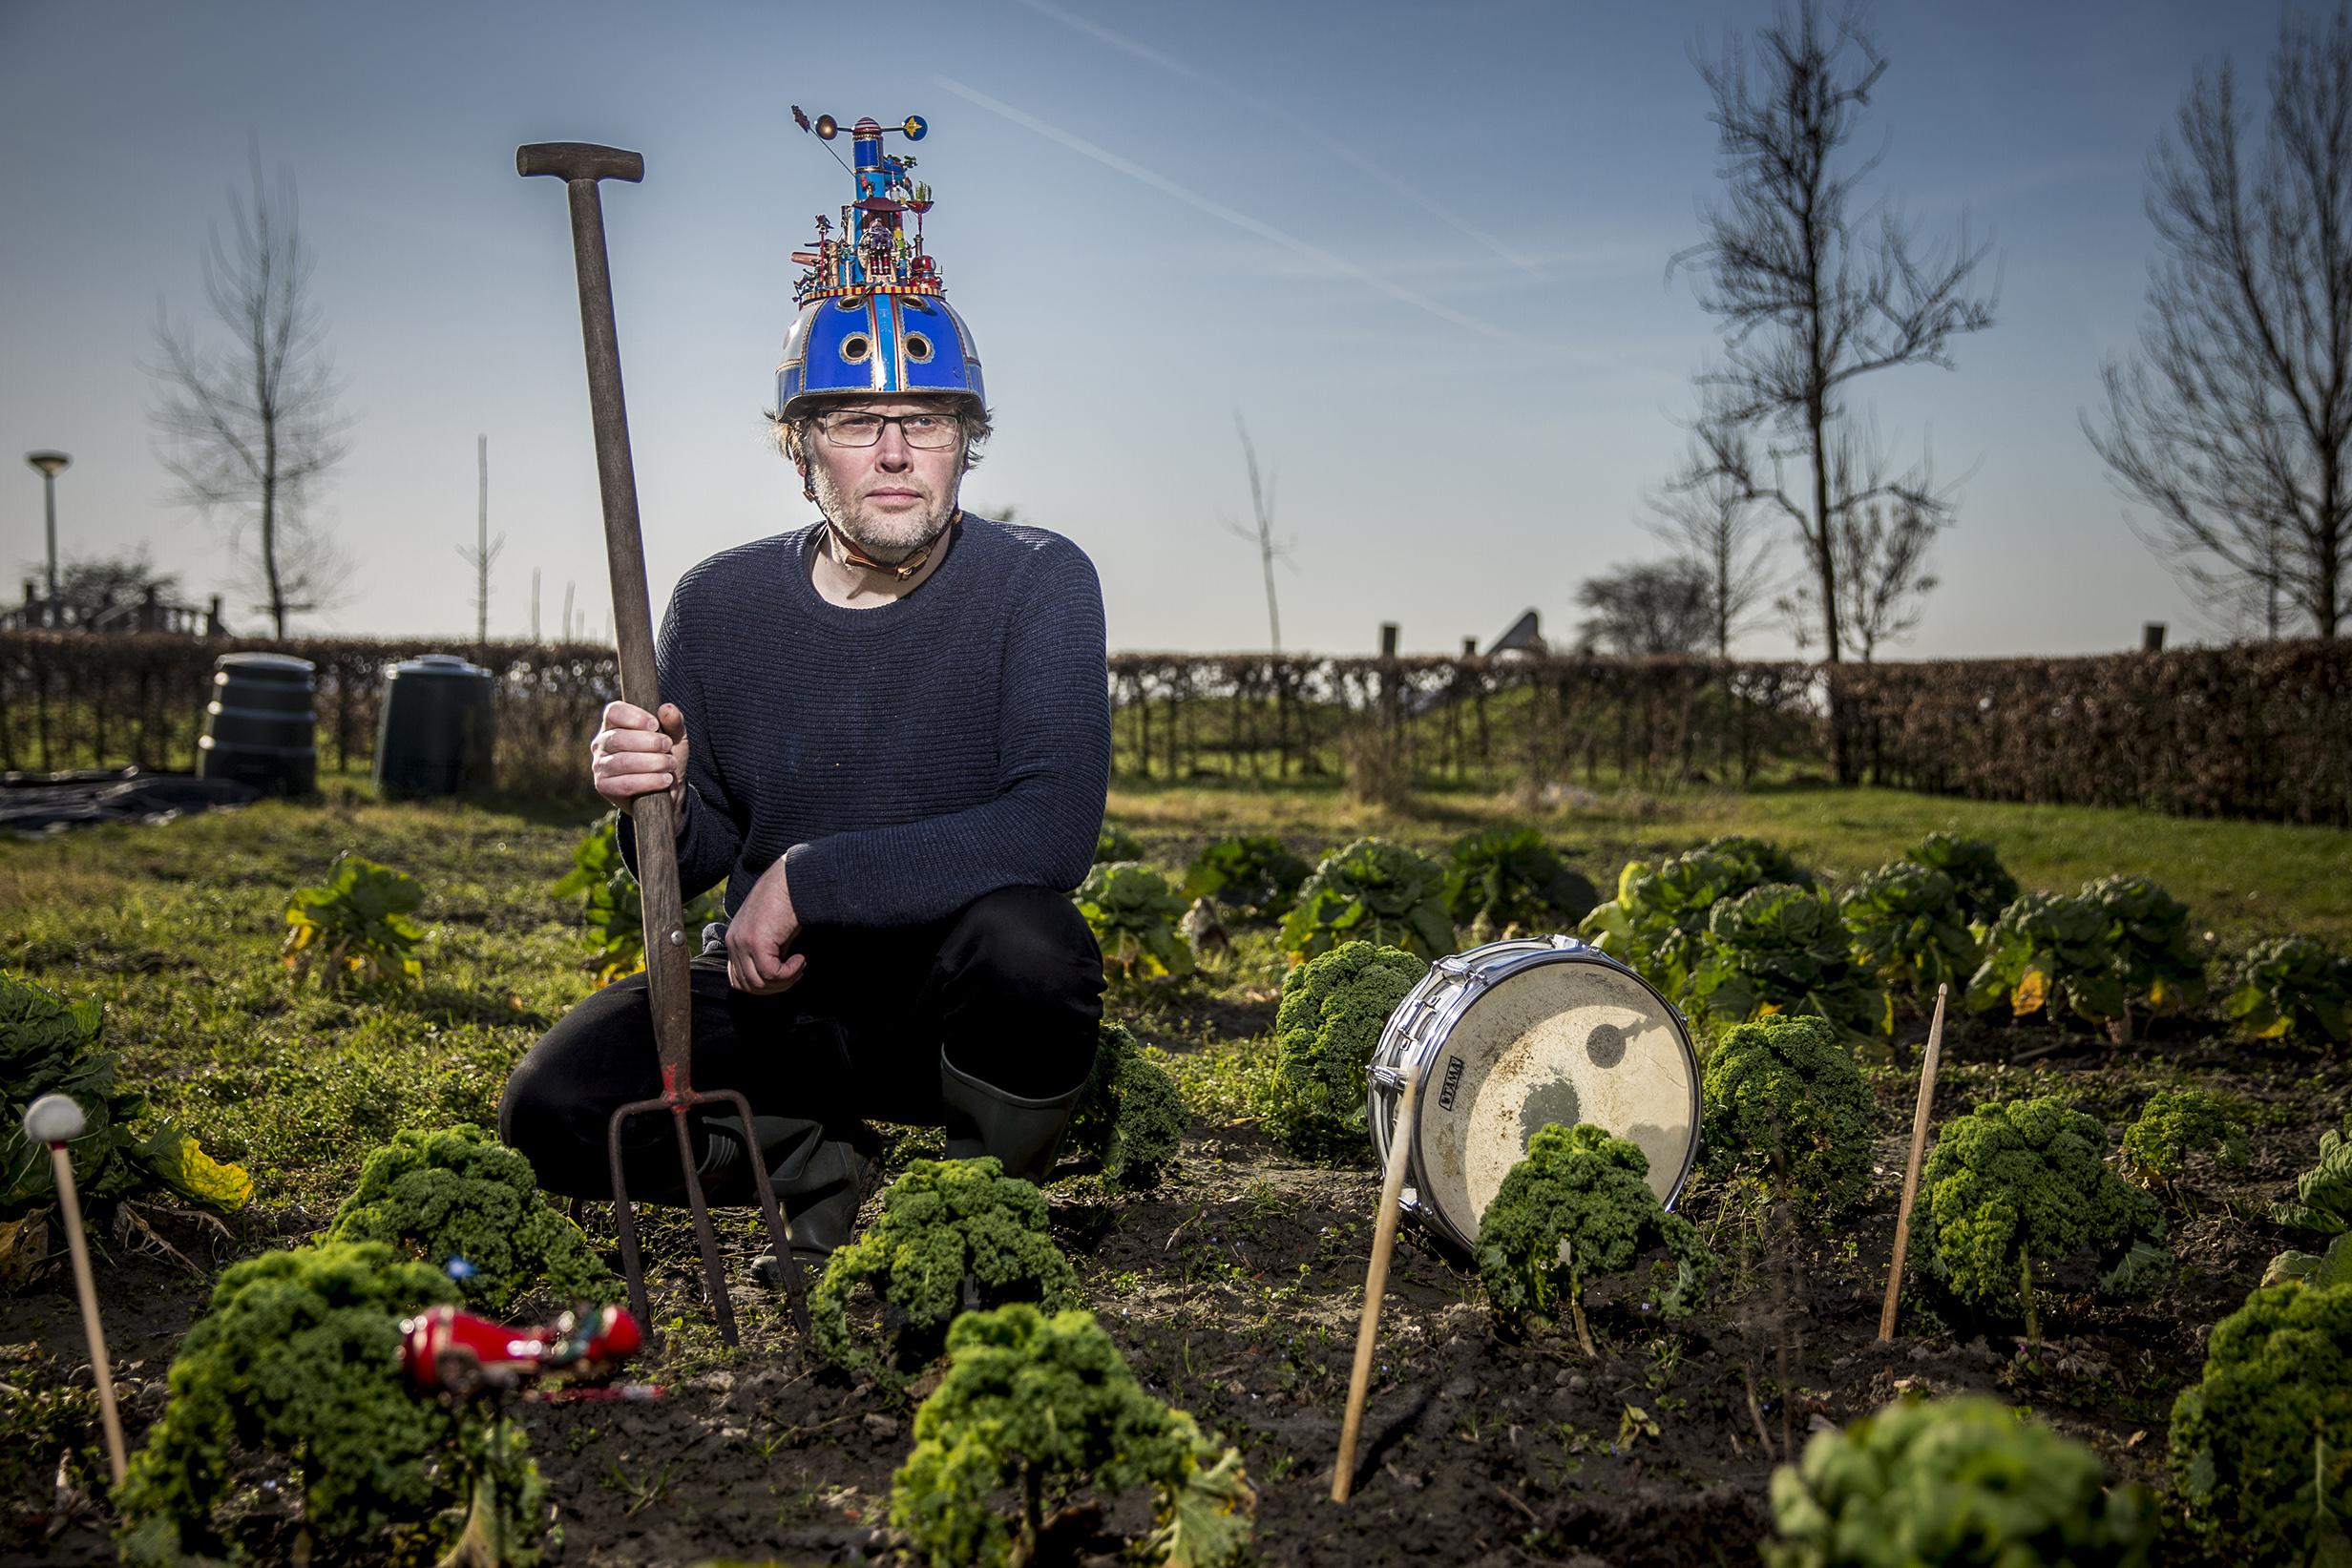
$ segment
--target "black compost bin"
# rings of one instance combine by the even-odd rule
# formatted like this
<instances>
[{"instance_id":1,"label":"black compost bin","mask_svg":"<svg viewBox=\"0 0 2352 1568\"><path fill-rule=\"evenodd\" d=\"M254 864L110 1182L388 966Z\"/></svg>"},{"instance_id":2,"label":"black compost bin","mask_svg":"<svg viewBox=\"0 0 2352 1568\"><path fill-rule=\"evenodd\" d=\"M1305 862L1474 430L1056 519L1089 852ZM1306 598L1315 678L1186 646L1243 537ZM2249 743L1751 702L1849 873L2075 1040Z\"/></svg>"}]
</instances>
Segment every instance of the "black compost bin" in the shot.
<instances>
[{"instance_id":1,"label":"black compost bin","mask_svg":"<svg viewBox=\"0 0 2352 1568\"><path fill-rule=\"evenodd\" d=\"M381 795L388 799L410 799L487 790L493 784L492 677L488 671L456 656L433 654L397 664L387 678L373 775Z\"/></svg>"},{"instance_id":2,"label":"black compost bin","mask_svg":"<svg viewBox=\"0 0 2352 1568\"><path fill-rule=\"evenodd\" d=\"M213 699L207 705L204 731L199 741L198 777L242 783L272 794L304 795L316 790L316 763L313 663L302 659L271 653L233 653L217 659Z\"/></svg>"}]
</instances>

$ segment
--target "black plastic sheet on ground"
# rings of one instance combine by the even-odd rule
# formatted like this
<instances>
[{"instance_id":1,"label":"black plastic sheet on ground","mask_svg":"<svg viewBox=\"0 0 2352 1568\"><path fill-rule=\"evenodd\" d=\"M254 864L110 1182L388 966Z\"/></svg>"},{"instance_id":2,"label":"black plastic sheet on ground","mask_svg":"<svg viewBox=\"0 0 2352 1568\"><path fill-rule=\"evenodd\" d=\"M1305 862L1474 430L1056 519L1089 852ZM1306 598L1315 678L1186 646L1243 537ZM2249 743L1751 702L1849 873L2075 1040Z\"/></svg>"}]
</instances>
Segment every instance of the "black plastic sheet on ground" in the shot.
<instances>
[{"instance_id":1,"label":"black plastic sheet on ground","mask_svg":"<svg viewBox=\"0 0 2352 1568\"><path fill-rule=\"evenodd\" d=\"M196 811L241 806L259 798L262 792L253 786L226 780L200 779L191 775L150 773L135 767L117 770L34 774L11 772L0 775L0 832L38 838L81 826L115 823L158 825Z\"/></svg>"}]
</instances>

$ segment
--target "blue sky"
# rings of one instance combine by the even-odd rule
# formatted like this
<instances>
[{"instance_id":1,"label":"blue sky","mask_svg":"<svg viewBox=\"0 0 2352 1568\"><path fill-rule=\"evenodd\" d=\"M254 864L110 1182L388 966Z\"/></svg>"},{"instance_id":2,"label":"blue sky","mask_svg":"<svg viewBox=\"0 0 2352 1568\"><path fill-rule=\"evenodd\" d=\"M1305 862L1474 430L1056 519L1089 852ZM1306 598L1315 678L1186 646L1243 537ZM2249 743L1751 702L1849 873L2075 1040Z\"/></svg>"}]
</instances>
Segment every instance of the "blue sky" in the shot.
<instances>
[{"instance_id":1,"label":"blue sky","mask_svg":"<svg viewBox=\"0 0 2352 1568\"><path fill-rule=\"evenodd\" d=\"M931 246L981 345L999 434L965 496L1072 535L1102 571L1114 648L1263 647L1267 621L1254 550L1225 531L1249 509L1235 411L1279 475L1277 522L1299 568L1279 575L1285 645L1359 653L1394 619L1415 651L1493 637L1528 605L1566 633L1583 577L1660 551L1638 525L1643 491L1670 470L1714 326L1665 263L1697 236L1693 203L1714 184L1713 133L1690 50L1770 20L1764 4L1145 5L1070 0L890 5L151 4L9 0L0 10L0 450L68 449L58 506L67 554L147 544L200 595L227 576L220 532L174 506L149 438L148 327L161 300L183 318L201 306L198 253L258 135L265 160L296 171L320 303L357 426L322 513L361 563L348 602L311 625L352 633L471 633L475 435L490 437L493 530L507 535L491 605L494 633L525 632L535 568L549 636L569 583L599 631L606 593L568 236L558 186L513 173L519 141L596 139L644 153L645 184L605 187L613 271L655 602L703 555L810 518L760 418L791 309L789 251L845 199L846 176L788 111L930 119ZM1880 4L1874 14L1889 67L1862 144L1885 154L1874 189L1941 233L1964 213L1997 245L1999 324L1957 347L1959 368L1879 375L1858 392L1900 455L1928 448L1962 504L1912 655L2060 653L2135 645L2144 619L2213 636L2138 541L2078 425L2105 355L2129 346L2141 316L2152 237L2142 205L2146 157L2197 68L2230 54L2258 96L2278 13L2258 4ZM42 553L39 478L0 481L0 559L30 564ZM1771 624L1742 645L1763 656L1790 646Z\"/></svg>"}]
</instances>

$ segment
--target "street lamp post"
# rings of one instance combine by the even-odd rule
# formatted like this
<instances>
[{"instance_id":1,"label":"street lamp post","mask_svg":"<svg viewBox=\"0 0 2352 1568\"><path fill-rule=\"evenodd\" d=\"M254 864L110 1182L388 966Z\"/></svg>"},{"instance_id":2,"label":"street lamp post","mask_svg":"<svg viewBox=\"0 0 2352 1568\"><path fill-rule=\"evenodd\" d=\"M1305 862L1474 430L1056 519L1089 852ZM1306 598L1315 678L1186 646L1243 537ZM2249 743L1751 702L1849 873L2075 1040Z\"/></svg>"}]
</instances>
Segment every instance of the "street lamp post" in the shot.
<instances>
[{"instance_id":1,"label":"street lamp post","mask_svg":"<svg viewBox=\"0 0 2352 1568\"><path fill-rule=\"evenodd\" d=\"M41 473L44 479L47 544L47 603L45 618L54 623L59 588L57 565L57 546L54 497L54 479L56 474L70 466L71 457L63 451L44 449L26 453L27 463Z\"/></svg>"}]
</instances>

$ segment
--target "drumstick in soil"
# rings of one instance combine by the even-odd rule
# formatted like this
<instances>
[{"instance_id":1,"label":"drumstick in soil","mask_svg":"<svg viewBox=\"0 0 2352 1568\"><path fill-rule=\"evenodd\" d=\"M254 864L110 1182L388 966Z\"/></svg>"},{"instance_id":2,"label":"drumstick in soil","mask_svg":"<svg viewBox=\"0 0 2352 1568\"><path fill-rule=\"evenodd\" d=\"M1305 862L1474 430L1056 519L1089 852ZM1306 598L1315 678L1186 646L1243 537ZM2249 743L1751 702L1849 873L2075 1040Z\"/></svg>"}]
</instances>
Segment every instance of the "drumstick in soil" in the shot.
<instances>
[{"instance_id":1,"label":"drumstick in soil","mask_svg":"<svg viewBox=\"0 0 2352 1568\"><path fill-rule=\"evenodd\" d=\"M85 1131L86 1119L80 1105L69 1096L54 1093L34 1100L24 1113L23 1125L28 1141L50 1147L62 1223L66 1233L115 1486L119 1487L126 1477L124 1443L111 1379L110 1367L67 1144Z\"/></svg>"},{"instance_id":2,"label":"drumstick in soil","mask_svg":"<svg viewBox=\"0 0 2352 1568\"><path fill-rule=\"evenodd\" d=\"M1908 1227L1919 1182L1939 1063L1948 985L1940 985L1928 1040L1924 1049L1912 1139L1900 1199L1888 1282L1878 1338L1889 1342L1894 1335L1908 1240Z\"/></svg>"},{"instance_id":3,"label":"drumstick in soil","mask_svg":"<svg viewBox=\"0 0 2352 1568\"><path fill-rule=\"evenodd\" d=\"M1345 1503L1349 1497L1389 1266L1399 1218L1401 1189L1407 1161L1401 1140L1412 1127L1418 1082L1418 1076L1408 1068L1402 1096L1393 1121L1392 1157L1384 1178L1368 1273L1360 1327L1331 1495L1334 1502Z\"/></svg>"}]
</instances>

